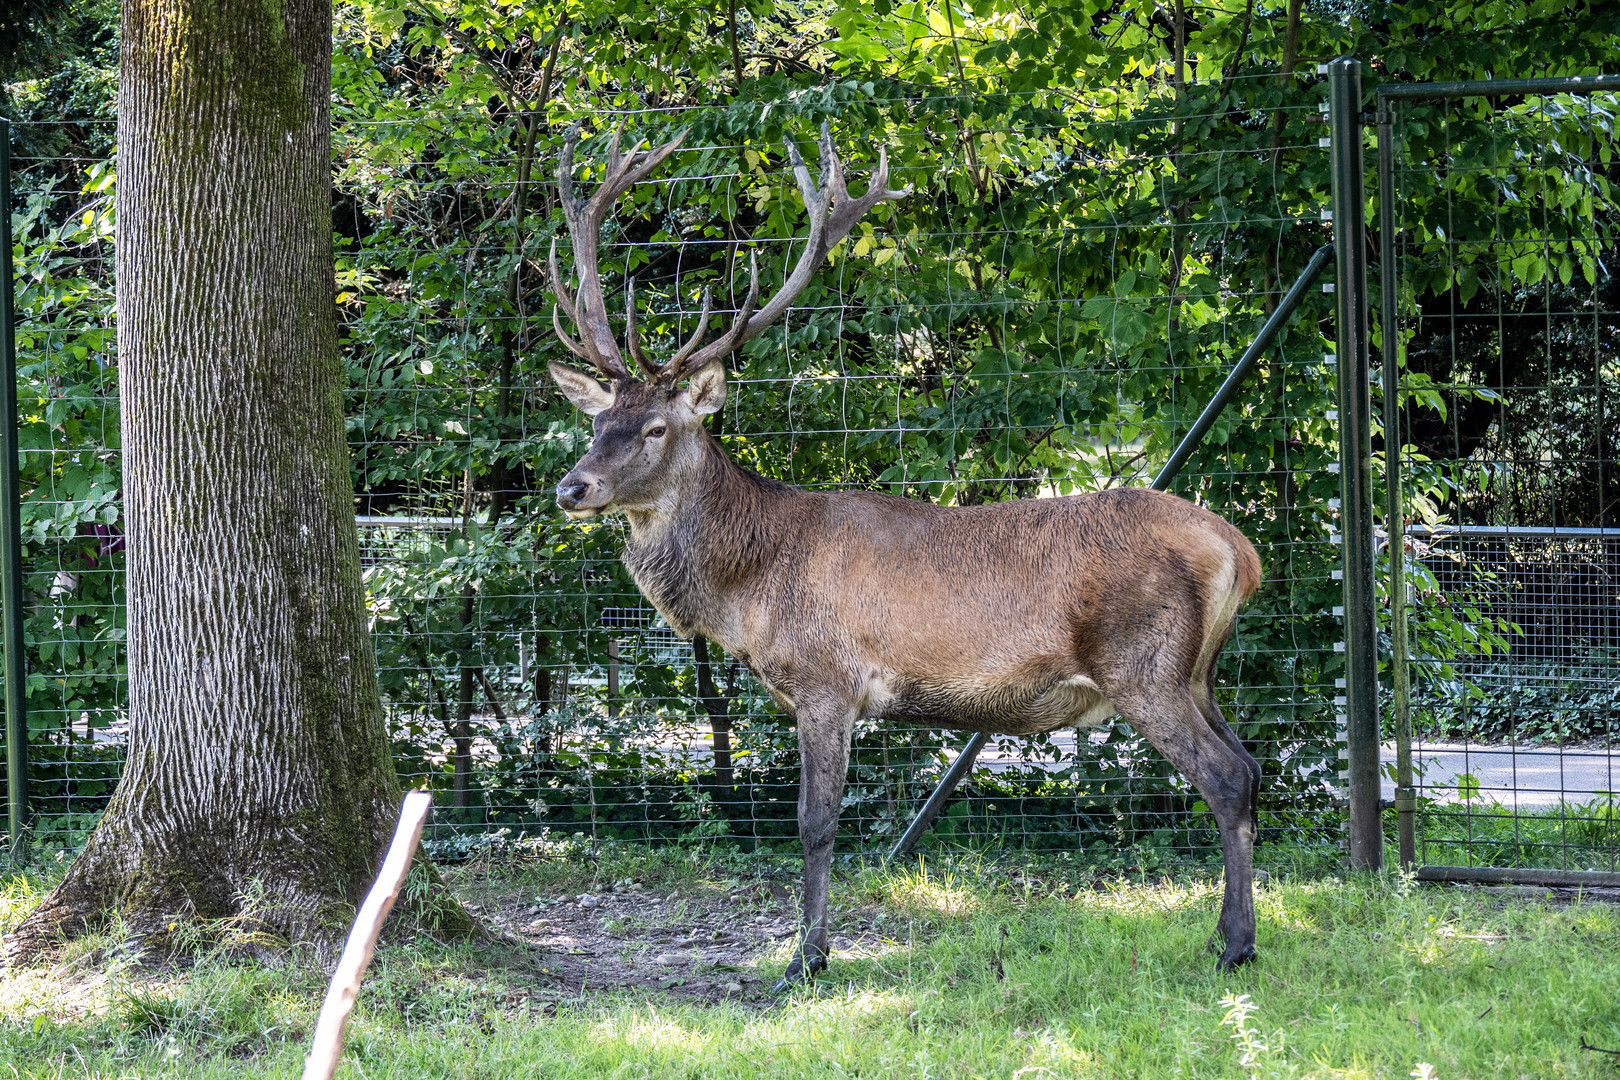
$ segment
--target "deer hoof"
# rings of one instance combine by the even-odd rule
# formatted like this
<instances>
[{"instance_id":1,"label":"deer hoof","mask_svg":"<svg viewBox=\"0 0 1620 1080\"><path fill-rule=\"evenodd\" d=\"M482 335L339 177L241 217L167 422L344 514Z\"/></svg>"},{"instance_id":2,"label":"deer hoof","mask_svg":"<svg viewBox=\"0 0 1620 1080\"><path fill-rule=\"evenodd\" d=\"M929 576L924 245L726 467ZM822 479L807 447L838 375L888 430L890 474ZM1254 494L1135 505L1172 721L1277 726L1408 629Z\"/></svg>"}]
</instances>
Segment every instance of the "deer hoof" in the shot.
<instances>
[{"instance_id":1,"label":"deer hoof","mask_svg":"<svg viewBox=\"0 0 1620 1080\"><path fill-rule=\"evenodd\" d=\"M1230 951L1222 955L1217 964L1218 970L1225 972L1231 971L1240 966L1256 959L1256 950L1252 945L1244 947L1240 950Z\"/></svg>"},{"instance_id":2,"label":"deer hoof","mask_svg":"<svg viewBox=\"0 0 1620 1080\"><path fill-rule=\"evenodd\" d=\"M787 992L800 985L806 984L813 980L815 974L826 969L826 959L815 959L806 963L796 958L786 970L783 977L772 989L772 993L779 995Z\"/></svg>"},{"instance_id":3,"label":"deer hoof","mask_svg":"<svg viewBox=\"0 0 1620 1080\"><path fill-rule=\"evenodd\" d=\"M806 984L812 980L813 974L802 971L793 971L789 970L779 982L774 985L771 992L775 995L786 994L800 985Z\"/></svg>"}]
</instances>

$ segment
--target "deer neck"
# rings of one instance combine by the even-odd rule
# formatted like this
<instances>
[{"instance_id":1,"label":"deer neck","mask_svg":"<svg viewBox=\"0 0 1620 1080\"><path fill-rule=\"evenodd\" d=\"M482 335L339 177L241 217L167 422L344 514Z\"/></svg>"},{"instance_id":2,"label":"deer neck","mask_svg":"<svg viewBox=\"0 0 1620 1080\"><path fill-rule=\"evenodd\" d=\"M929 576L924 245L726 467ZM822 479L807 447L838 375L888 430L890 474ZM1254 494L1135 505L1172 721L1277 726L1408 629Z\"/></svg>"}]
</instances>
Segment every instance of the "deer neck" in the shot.
<instances>
[{"instance_id":1,"label":"deer neck","mask_svg":"<svg viewBox=\"0 0 1620 1080\"><path fill-rule=\"evenodd\" d=\"M784 504L802 493L788 485L760 477L734 464L714 437L703 431L696 457L657 506L627 511L631 535L623 557L639 588L680 636L702 635L735 652L735 595L755 581L780 550Z\"/></svg>"}]
</instances>

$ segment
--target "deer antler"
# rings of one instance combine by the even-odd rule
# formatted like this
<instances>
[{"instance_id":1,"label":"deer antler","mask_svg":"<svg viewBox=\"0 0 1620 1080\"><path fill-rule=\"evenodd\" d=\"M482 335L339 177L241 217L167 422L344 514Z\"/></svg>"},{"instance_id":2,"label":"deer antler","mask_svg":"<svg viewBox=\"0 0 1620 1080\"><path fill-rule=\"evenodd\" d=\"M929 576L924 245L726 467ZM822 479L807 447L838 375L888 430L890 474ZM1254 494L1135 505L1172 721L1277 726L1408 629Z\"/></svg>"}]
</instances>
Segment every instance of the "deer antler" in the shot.
<instances>
[{"instance_id":1,"label":"deer antler","mask_svg":"<svg viewBox=\"0 0 1620 1080\"><path fill-rule=\"evenodd\" d=\"M590 362L611 380L633 379L613 336L601 288L597 252L602 225L617 199L657 168L684 141L686 130L656 149L641 152L639 140L628 155L620 154L620 131L613 132L605 178L588 200L575 197L572 173L574 153L581 136L577 124L567 134L559 164L560 201L573 245L573 268L579 279L578 303L570 294L558 269L553 242L549 263L553 289L560 309L564 310L581 334L578 343L565 334L554 308L554 326L561 342L575 355ZM632 343L632 352L639 352L639 341ZM643 367L651 373L653 367L642 359Z\"/></svg>"},{"instance_id":2,"label":"deer antler","mask_svg":"<svg viewBox=\"0 0 1620 1080\"><path fill-rule=\"evenodd\" d=\"M709 291L705 290L703 313L697 329L687 344L669 361L659 368L654 377L667 383L675 383L688 371L696 370L716 359L730 355L742 343L758 298L757 253L750 251L750 287L743 305L725 336L705 347L699 348L705 335L710 306Z\"/></svg>"},{"instance_id":3,"label":"deer antler","mask_svg":"<svg viewBox=\"0 0 1620 1080\"><path fill-rule=\"evenodd\" d=\"M759 290L756 255L750 252L750 287L742 307L726 335L704 347L703 342L711 309L711 294L705 290L702 313L692 337L666 364L654 365L644 356L636 323L633 281L628 285L627 338L628 349L651 381L674 383L686 374L727 356L772 325L806 287L831 249L849 234L858 220L879 202L904 198L913 189L888 190L887 149L880 149L879 160L866 193L857 200L849 196L827 123L823 123L820 137L821 185L819 190L792 139L785 146L809 217L810 229L803 252L787 280L762 308L756 308ZM578 343L567 335L554 308L554 326L560 340L573 354L588 361L614 381L633 378L618 349L607 319L598 273L596 245L605 216L617 198L657 167L684 139L686 131L656 150L619 155L617 132L613 135L606 178L589 201L574 198L571 173L578 128L569 131L559 167L561 201L574 246L574 264L580 280L578 302L570 295L558 269L553 242L549 266L558 305L582 332Z\"/></svg>"},{"instance_id":4,"label":"deer antler","mask_svg":"<svg viewBox=\"0 0 1620 1080\"><path fill-rule=\"evenodd\" d=\"M729 335L687 357L680 370L695 370L736 350L775 322L805 288L831 249L848 235L860 218L879 202L903 198L911 192L911 186L898 190L887 189L888 171L886 148L880 148L878 166L872 175L867 192L858 199L852 199L846 190L842 164L835 152L828 124L823 123L819 143L822 187L818 190L793 140L787 139L786 148L809 218L809 234L801 257L782 287L755 313L752 303L757 292L757 276L752 283L748 301Z\"/></svg>"}]
</instances>

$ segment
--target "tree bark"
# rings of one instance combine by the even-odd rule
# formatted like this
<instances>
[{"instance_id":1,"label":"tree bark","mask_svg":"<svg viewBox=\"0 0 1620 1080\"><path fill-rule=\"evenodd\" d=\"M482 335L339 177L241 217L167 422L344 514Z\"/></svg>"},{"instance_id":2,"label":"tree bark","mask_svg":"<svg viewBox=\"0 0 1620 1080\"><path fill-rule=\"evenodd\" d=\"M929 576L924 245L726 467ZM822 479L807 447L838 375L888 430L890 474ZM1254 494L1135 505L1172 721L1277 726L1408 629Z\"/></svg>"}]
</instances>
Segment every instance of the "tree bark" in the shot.
<instances>
[{"instance_id":1,"label":"tree bark","mask_svg":"<svg viewBox=\"0 0 1620 1080\"><path fill-rule=\"evenodd\" d=\"M463 664L460 670L460 683L455 721L450 733L453 741L453 765L452 806L458 810L466 810L470 804L472 744L473 736L471 720L475 704L475 676L477 669L470 664Z\"/></svg>"},{"instance_id":2,"label":"tree bark","mask_svg":"<svg viewBox=\"0 0 1620 1080\"><path fill-rule=\"evenodd\" d=\"M707 640L701 634L693 637L695 672L699 700L710 721L714 770L717 786L728 793L734 785L734 774L730 736L729 701L719 693L713 680Z\"/></svg>"},{"instance_id":3,"label":"tree bark","mask_svg":"<svg viewBox=\"0 0 1620 1080\"><path fill-rule=\"evenodd\" d=\"M158 932L176 917L240 914L243 895L260 896L253 913L262 925L291 939L329 945L340 938L389 842L401 792L391 760L362 596L333 295L329 127L331 5L328 0L126 0L122 10L116 255L127 543L129 743L125 775L102 820L64 879L7 944L14 963L118 910L136 932ZM447 898L422 916L451 931L473 928L465 913Z\"/></svg>"}]
</instances>

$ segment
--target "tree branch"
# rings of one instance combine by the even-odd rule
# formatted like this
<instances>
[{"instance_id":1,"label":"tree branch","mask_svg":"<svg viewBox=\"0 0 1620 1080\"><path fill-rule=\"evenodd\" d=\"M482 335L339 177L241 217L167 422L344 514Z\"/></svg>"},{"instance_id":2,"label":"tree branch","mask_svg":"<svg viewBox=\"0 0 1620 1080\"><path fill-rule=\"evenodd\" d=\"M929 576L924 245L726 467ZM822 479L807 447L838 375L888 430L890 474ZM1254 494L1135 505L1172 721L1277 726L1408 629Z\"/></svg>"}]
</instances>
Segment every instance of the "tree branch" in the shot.
<instances>
[{"instance_id":1,"label":"tree branch","mask_svg":"<svg viewBox=\"0 0 1620 1080\"><path fill-rule=\"evenodd\" d=\"M417 790L405 794L394 837L375 882L360 907L317 1018L312 1048L304 1066L303 1080L331 1080L342 1052L344 1031L384 923L397 898L412 862L433 799L427 791Z\"/></svg>"},{"instance_id":2,"label":"tree branch","mask_svg":"<svg viewBox=\"0 0 1620 1080\"><path fill-rule=\"evenodd\" d=\"M734 79L734 95L740 95L743 79L742 59L739 51L736 16L737 0L728 0L727 21L727 31L732 59Z\"/></svg>"},{"instance_id":3,"label":"tree branch","mask_svg":"<svg viewBox=\"0 0 1620 1080\"><path fill-rule=\"evenodd\" d=\"M490 682L484 669L480 667L475 670L475 676L484 691L497 719L503 721L508 718L495 691Z\"/></svg>"}]
</instances>

